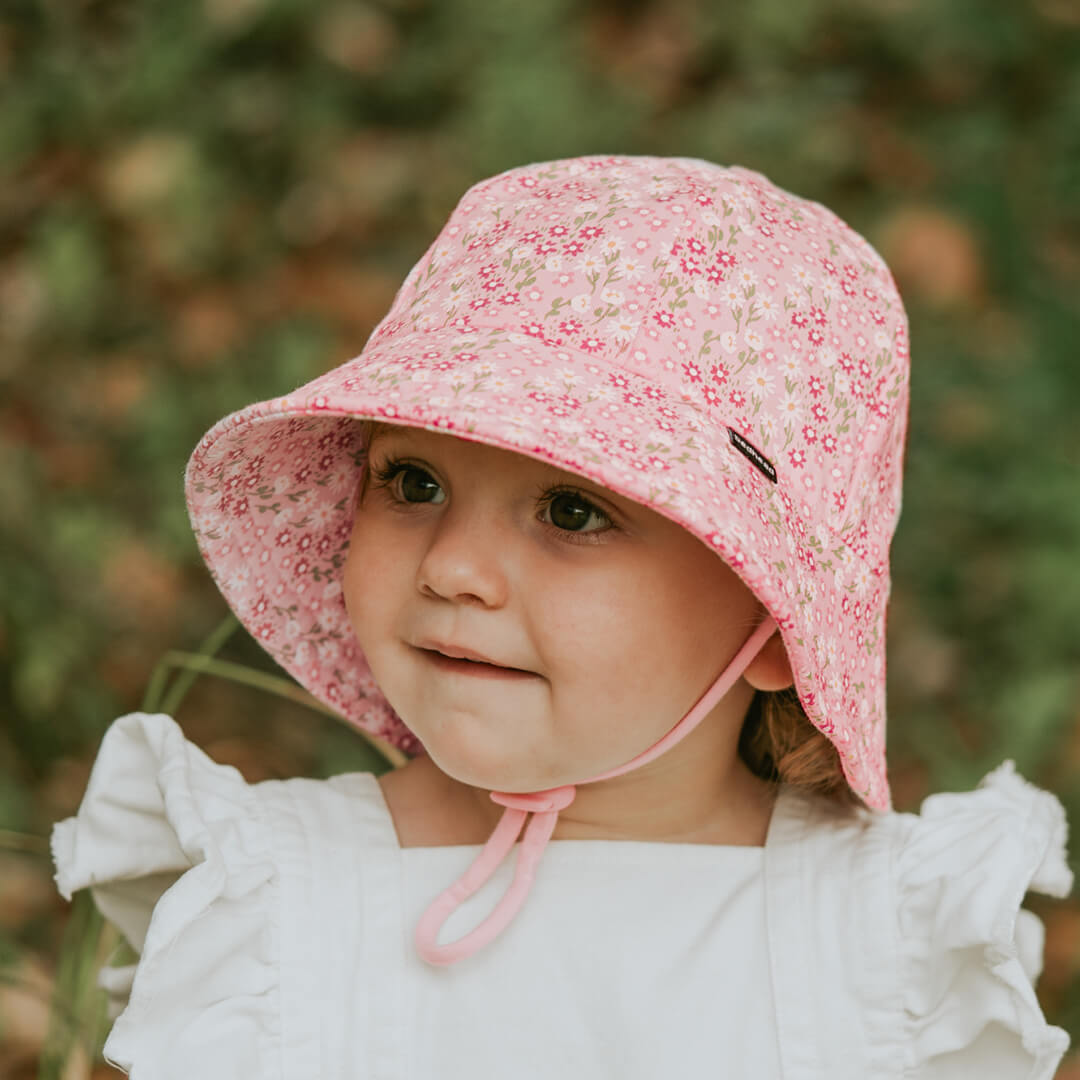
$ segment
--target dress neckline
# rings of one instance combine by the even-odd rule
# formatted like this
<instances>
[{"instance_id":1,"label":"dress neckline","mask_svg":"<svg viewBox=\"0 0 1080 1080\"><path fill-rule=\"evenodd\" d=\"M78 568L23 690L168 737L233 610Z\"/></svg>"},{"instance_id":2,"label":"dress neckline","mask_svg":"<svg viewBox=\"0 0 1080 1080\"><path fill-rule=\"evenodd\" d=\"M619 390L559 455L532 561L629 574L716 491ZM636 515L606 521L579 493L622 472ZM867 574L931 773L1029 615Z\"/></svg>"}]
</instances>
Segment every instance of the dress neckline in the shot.
<instances>
[{"instance_id":1,"label":"dress neckline","mask_svg":"<svg viewBox=\"0 0 1080 1080\"><path fill-rule=\"evenodd\" d=\"M696 843L629 839L575 838L553 839L547 844L548 852L557 851L564 852L610 850L627 853L632 849L662 849L674 851L729 852L741 851L763 853L776 844L781 821L789 811L791 802L795 795L789 785L781 783L778 787L766 832L765 844L761 845ZM375 773L363 773L364 781L369 788L386 844L403 853L428 853L444 851L453 853L480 852L483 844L418 845L403 847L400 842L389 806Z\"/></svg>"}]
</instances>

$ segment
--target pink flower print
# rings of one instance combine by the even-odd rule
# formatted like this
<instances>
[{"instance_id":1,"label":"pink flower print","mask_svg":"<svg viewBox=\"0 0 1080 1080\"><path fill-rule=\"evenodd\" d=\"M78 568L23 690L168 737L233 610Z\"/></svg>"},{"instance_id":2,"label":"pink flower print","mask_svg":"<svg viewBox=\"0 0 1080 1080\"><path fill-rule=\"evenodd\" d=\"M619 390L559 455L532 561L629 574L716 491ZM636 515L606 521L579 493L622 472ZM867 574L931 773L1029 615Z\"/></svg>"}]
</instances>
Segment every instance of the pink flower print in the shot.
<instances>
[{"instance_id":1,"label":"pink flower print","mask_svg":"<svg viewBox=\"0 0 1080 1080\"><path fill-rule=\"evenodd\" d=\"M522 332L531 337L544 338L545 334L545 329L542 323L538 321L524 322L521 325Z\"/></svg>"},{"instance_id":2,"label":"pink flower print","mask_svg":"<svg viewBox=\"0 0 1080 1080\"><path fill-rule=\"evenodd\" d=\"M733 268L737 262L737 258L733 253L723 250L718 250L714 257L714 262L718 265L727 269Z\"/></svg>"},{"instance_id":3,"label":"pink flower print","mask_svg":"<svg viewBox=\"0 0 1080 1080\"><path fill-rule=\"evenodd\" d=\"M587 352L592 353L600 351L603 347L603 341L599 338L595 336L590 336L583 339L580 343L580 347Z\"/></svg>"},{"instance_id":4,"label":"pink flower print","mask_svg":"<svg viewBox=\"0 0 1080 1080\"><path fill-rule=\"evenodd\" d=\"M838 271L834 263L830 259L823 257L821 260L821 264L827 273L832 276L837 276Z\"/></svg>"},{"instance_id":5,"label":"pink flower print","mask_svg":"<svg viewBox=\"0 0 1080 1080\"><path fill-rule=\"evenodd\" d=\"M821 440L822 449L826 452L831 454L835 452L837 448L837 441L835 436L829 432L822 435Z\"/></svg>"},{"instance_id":6,"label":"pink flower print","mask_svg":"<svg viewBox=\"0 0 1080 1080\"><path fill-rule=\"evenodd\" d=\"M644 253L650 246L650 242L645 237L640 237L632 245L633 249L640 254Z\"/></svg>"},{"instance_id":7,"label":"pink flower print","mask_svg":"<svg viewBox=\"0 0 1080 1080\"><path fill-rule=\"evenodd\" d=\"M808 317L806 313L796 310L791 314L791 324L804 329L808 324Z\"/></svg>"},{"instance_id":8,"label":"pink flower print","mask_svg":"<svg viewBox=\"0 0 1080 1080\"><path fill-rule=\"evenodd\" d=\"M636 453L638 448L634 442L626 437L618 441L618 446L623 450L629 453Z\"/></svg>"},{"instance_id":9,"label":"pink flower print","mask_svg":"<svg viewBox=\"0 0 1080 1080\"><path fill-rule=\"evenodd\" d=\"M817 440L817 433L815 428L811 425L805 425L802 430L803 437L808 444L813 445Z\"/></svg>"},{"instance_id":10,"label":"pink flower print","mask_svg":"<svg viewBox=\"0 0 1080 1080\"><path fill-rule=\"evenodd\" d=\"M703 256L706 252L705 244L695 237L692 237L687 240L686 245L690 252L697 256Z\"/></svg>"},{"instance_id":11,"label":"pink flower print","mask_svg":"<svg viewBox=\"0 0 1080 1080\"><path fill-rule=\"evenodd\" d=\"M700 368L692 361L682 363L683 371L689 380L696 383L702 381L702 373Z\"/></svg>"},{"instance_id":12,"label":"pink flower print","mask_svg":"<svg viewBox=\"0 0 1080 1080\"><path fill-rule=\"evenodd\" d=\"M791 465L795 468L802 468L806 461L806 454L801 448L794 448L788 452Z\"/></svg>"},{"instance_id":13,"label":"pink flower print","mask_svg":"<svg viewBox=\"0 0 1080 1080\"><path fill-rule=\"evenodd\" d=\"M559 250L559 246L555 241L548 239L544 239L534 245L534 250L536 254L542 258L552 254Z\"/></svg>"},{"instance_id":14,"label":"pink flower print","mask_svg":"<svg viewBox=\"0 0 1080 1080\"><path fill-rule=\"evenodd\" d=\"M629 380L626 375L621 372L611 372L609 375L609 380L611 384L620 389L627 389L629 386Z\"/></svg>"},{"instance_id":15,"label":"pink flower print","mask_svg":"<svg viewBox=\"0 0 1080 1080\"><path fill-rule=\"evenodd\" d=\"M744 414L738 417L736 421L736 427L745 437L750 438L754 435L754 427L752 421Z\"/></svg>"},{"instance_id":16,"label":"pink flower print","mask_svg":"<svg viewBox=\"0 0 1080 1080\"><path fill-rule=\"evenodd\" d=\"M443 430L450 430L455 427L455 423L450 417L443 415L434 418L433 422L432 422L435 428Z\"/></svg>"},{"instance_id":17,"label":"pink flower print","mask_svg":"<svg viewBox=\"0 0 1080 1080\"><path fill-rule=\"evenodd\" d=\"M480 310L490 304L490 298L483 296L479 296L471 300L469 306L474 310Z\"/></svg>"},{"instance_id":18,"label":"pink flower print","mask_svg":"<svg viewBox=\"0 0 1080 1080\"><path fill-rule=\"evenodd\" d=\"M653 400L660 400L664 393L656 387L649 385L643 389L645 396Z\"/></svg>"},{"instance_id":19,"label":"pink flower print","mask_svg":"<svg viewBox=\"0 0 1080 1080\"><path fill-rule=\"evenodd\" d=\"M824 390L824 382L818 375L811 375L808 380L807 386L810 394L814 397L820 397Z\"/></svg>"},{"instance_id":20,"label":"pink flower print","mask_svg":"<svg viewBox=\"0 0 1080 1080\"><path fill-rule=\"evenodd\" d=\"M856 365L849 353L844 352L839 355L837 363L846 374L850 375L854 373Z\"/></svg>"},{"instance_id":21,"label":"pink flower print","mask_svg":"<svg viewBox=\"0 0 1080 1080\"><path fill-rule=\"evenodd\" d=\"M722 267L714 264L707 269L705 276L707 281L712 284L721 284L725 279L725 273Z\"/></svg>"},{"instance_id":22,"label":"pink flower print","mask_svg":"<svg viewBox=\"0 0 1080 1080\"><path fill-rule=\"evenodd\" d=\"M815 328L811 328L808 332L807 336L810 343L815 347L820 347L824 341L824 336L821 331Z\"/></svg>"},{"instance_id":23,"label":"pink flower print","mask_svg":"<svg viewBox=\"0 0 1080 1080\"><path fill-rule=\"evenodd\" d=\"M518 291L508 291L498 298L500 303L506 305L518 304L520 298Z\"/></svg>"},{"instance_id":24,"label":"pink flower print","mask_svg":"<svg viewBox=\"0 0 1080 1080\"><path fill-rule=\"evenodd\" d=\"M581 254L585 249L585 244L580 240L575 239L568 242L563 246L563 253L571 257L574 257Z\"/></svg>"},{"instance_id":25,"label":"pink flower print","mask_svg":"<svg viewBox=\"0 0 1080 1080\"><path fill-rule=\"evenodd\" d=\"M740 390L732 390L729 395L728 399L731 405L738 409L745 407L746 401L745 394Z\"/></svg>"},{"instance_id":26,"label":"pink flower print","mask_svg":"<svg viewBox=\"0 0 1080 1080\"><path fill-rule=\"evenodd\" d=\"M574 318L570 318L562 321L559 325L559 331L564 334L571 336L580 332L584 328L582 323L578 320Z\"/></svg>"},{"instance_id":27,"label":"pink flower print","mask_svg":"<svg viewBox=\"0 0 1080 1080\"><path fill-rule=\"evenodd\" d=\"M868 359L864 358L859 363L859 373L864 380L869 380L873 374L873 368Z\"/></svg>"},{"instance_id":28,"label":"pink flower print","mask_svg":"<svg viewBox=\"0 0 1080 1080\"><path fill-rule=\"evenodd\" d=\"M817 306L811 308L809 313L814 322L819 326L824 326L827 322L827 318L823 309Z\"/></svg>"},{"instance_id":29,"label":"pink flower print","mask_svg":"<svg viewBox=\"0 0 1080 1080\"><path fill-rule=\"evenodd\" d=\"M530 244L534 243L540 239L542 234L536 230L530 230L522 235L520 238L521 244Z\"/></svg>"},{"instance_id":30,"label":"pink flower print","mask_svg":"<svg viewBox=\"0 0 1080 1080\"><path fill-rule=\"evenodd\" d=\"M550 227L548 231L550 235L562 238L567 235L569 230L567 226L563 224L557 224Z\"/></svg>"},{"instance_id":31,"label":"pink flower print","mask_svg":"<svg viewBox=\"0 0 1080 1080\"><path fill-rule=\"evenodd\" d=\"M482 288L492 292L497 291L505 287L505 282L501 279L497 277L492 277L482 281Z\"/></svg>"},{"instance_id":32,"label":"pink flower print","mask_svg":"<svg viewBox=\"0 0 1080 1080\"><path fill-rule=\"evenodd\" d=\"M813 419L820 423L825 423L828 419L828 411L822 402L815 402L811 409Z\"/></svg>"},{"instance_id":33,"label":"pink flower print","mask_svg":"<svg viewBox=\"0 0 1080 1080\"><path fill-rule=\"evenodd\" d=\"M585 240L591 240L596 239L603 235L604 230L601 226L595 225L586 225L580 229L578 235Z\"/></svg>"},{"instance_id":34,"label":"pink flower print","mask_svg":"<svg viewBox=\"0 0 1080 1080\"><path fill-rule=\"evenodd\" d=\"M659 310L652 315L657 324L666 329L674 328L675 322L675 318L671 312L664 310Z\"/></svg>"},{"instance_id":35,"label":"pink flower print","mask_svg":"<svg viewBox=\"0 0 1080 1080\"><path fill-rule=\"evenodd\" d=\"M700 267L696 259L689 257L681 257L680 263L683 274L687 276L698 276L701 272Z\"/></svg>"},{"instance_id":36,"label":"pink flower print","mask_svg":"<svg viewBox=\"0 0 1080 1080\"><path fill-rule=\"evenodd\" d=\"M658 455L651 455L648 459L648 465L653 469L665 471L670 469L671 467L670 463L664 458Z\"/></svg>"},{"instance_id":37,"label":"pink flower print","mask_svg":"<svg viewBox=\"0 0 1080 1080\"><path fill-rule=\"evenodd\" d=\"M721 385L725 384L728 380L730 372L727 366L722 363L716 363L711 367L710 374L712 379L716 384Z\"/></svg>"},{"instance_id":38,"label":"pink flower print","mask_svg":"<svg viewBox=\"0 0 1080 1080\"><path fill-rule=\"evenodd\" d=\"M705 384L702 389L702 394L707 404L713 407L719 406L721 399L721 395L711 385Z\"/></svg>"},{"instance_id":39,"label":"pink flower print","mask_svg":"<svg viewBox=\"0 0 1080 1080\"><path fill-rule=\"evenodd\" d=\"M624 403L633 407L641 407L645 405L645 400L633 391L626 391L623 395L623 399Z\"/></svg>"}]
</instances>

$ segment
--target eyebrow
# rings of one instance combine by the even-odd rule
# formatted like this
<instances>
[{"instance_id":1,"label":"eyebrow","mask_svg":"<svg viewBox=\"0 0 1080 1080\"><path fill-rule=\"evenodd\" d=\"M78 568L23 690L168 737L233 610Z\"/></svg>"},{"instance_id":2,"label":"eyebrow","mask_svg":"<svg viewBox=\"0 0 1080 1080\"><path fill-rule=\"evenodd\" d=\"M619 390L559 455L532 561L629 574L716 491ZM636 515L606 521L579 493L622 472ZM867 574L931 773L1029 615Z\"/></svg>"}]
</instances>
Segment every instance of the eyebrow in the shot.
<instances>
[{"instance_id":1,"label":"eyebrow","mask_svg":"<svg viewBox=\"0 0 1080 1080\"><path fill-rule=\"evenodd\" d=\"M368 435L366 444L368 448L381 438L392 435L406 436L411 434L413 429L400 425L393 425L371 419L368 423Z\"/></svg>"},{"instance_id":2,"label":"eyebrow","mask_svg":"<svg viewBox=\"0 0 1080 1080\"><path fill-rule=\"evenodd\" d=\"M625 516L627 512L616 499L624 499L633 505L639 505L636 501L611 490L597 480L564 469L545 459L530 459L554 472L565 473L570 478L561 482L578 487L586 494L607 500ZM370 425L367 446L368 451L381 438L387 437L405 439L411 439L430 430L409 425L393 424L372 420L366 422ZM520 455L528 459L530 455Z\"/></svg>"}]
</instances>

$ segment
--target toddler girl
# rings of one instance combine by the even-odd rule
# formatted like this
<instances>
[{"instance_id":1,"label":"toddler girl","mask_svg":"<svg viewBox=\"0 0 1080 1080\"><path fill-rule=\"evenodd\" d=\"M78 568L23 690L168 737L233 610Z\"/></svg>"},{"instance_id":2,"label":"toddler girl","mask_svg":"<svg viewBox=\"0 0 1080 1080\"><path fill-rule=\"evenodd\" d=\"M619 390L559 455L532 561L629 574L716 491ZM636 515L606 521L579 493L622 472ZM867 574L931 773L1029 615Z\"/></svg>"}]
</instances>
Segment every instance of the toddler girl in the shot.
<instances>
[{"instance_id":1,"label":"toddler girl","mask_svg":"<svg viewBox=\"0 0 1080 1080\"><path fill-rule=\"evenodd\" d=\"M321 700L413 757L397 772L246 784L234 769L212 763L166 715L126 715L108 730L80 811L53 834L60 891L92 887L97 904L141 954L135 968L103 973L131 998L106 1043L107 1057L139 1079L729 1076L733 1078L1051 1078L1069 1039L1045 1021L1032 988L1042 962L1042 924L1018 905L1028 888L1063 897L1070 889L1062 806L1002 764L973 793L931 796L919 815L892 813L885 766L885 630L889 543L898 517L908 392L907 322L893 279L875 250L826 208L779 189L759 173L688 159L590 157L514 168L469 190L359 356L286 397L251 406L214 426L190 461L186 490L200 548L229 604L273 657Z\"/></svg>"}]
</instances>

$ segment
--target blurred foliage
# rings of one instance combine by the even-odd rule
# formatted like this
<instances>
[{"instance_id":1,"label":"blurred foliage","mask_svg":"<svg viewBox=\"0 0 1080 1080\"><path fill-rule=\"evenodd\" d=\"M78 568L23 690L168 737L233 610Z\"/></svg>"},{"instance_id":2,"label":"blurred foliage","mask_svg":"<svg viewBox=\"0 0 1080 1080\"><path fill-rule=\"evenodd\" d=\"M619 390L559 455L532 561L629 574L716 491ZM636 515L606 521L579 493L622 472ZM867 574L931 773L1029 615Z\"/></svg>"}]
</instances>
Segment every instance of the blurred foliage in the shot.
<instances>
[{"instance_id":1,"label":"blurred foliage","mask_svg":"<svg viewBox=\"0 0 1080 1080\"><path fill-rule=\"evenodd\" d=\"M931 790L968 787L1004 757L1064 798L1071 820L1080 820L1080 389L1075 364L1080 286L1080 12L1074 0L754 0L521 1L483 0L197 0L6 0L0 23L0 831L0 977L0 1031L0 1047L12 1045L12 986L50 984L67 909L53 894L38 837L77 805L98 738L113 716L136 707L160 655L203 638L224 610L196 554L182 499L182 466L200 435L225 412L283 392L355 354L460 194L475 179L520 163L586 152L677 154L745 164L833 208L872 240L893 268L910 311L914 373L904 512L894 549L890 642L890 765L897 807L910 810ZM365 757L365 747L331 721L207 678L195 685L180 717L192 737L251 777L339 772ZM1039 905L1048 926L1047 966L1038 991L1051 1019L1080 1034L1080 906ZM231 641L225 659L269 669L249 640ZM3 1075L34 1075L16 1049L0 1051Z\"/></svg>"}]
</instances>

